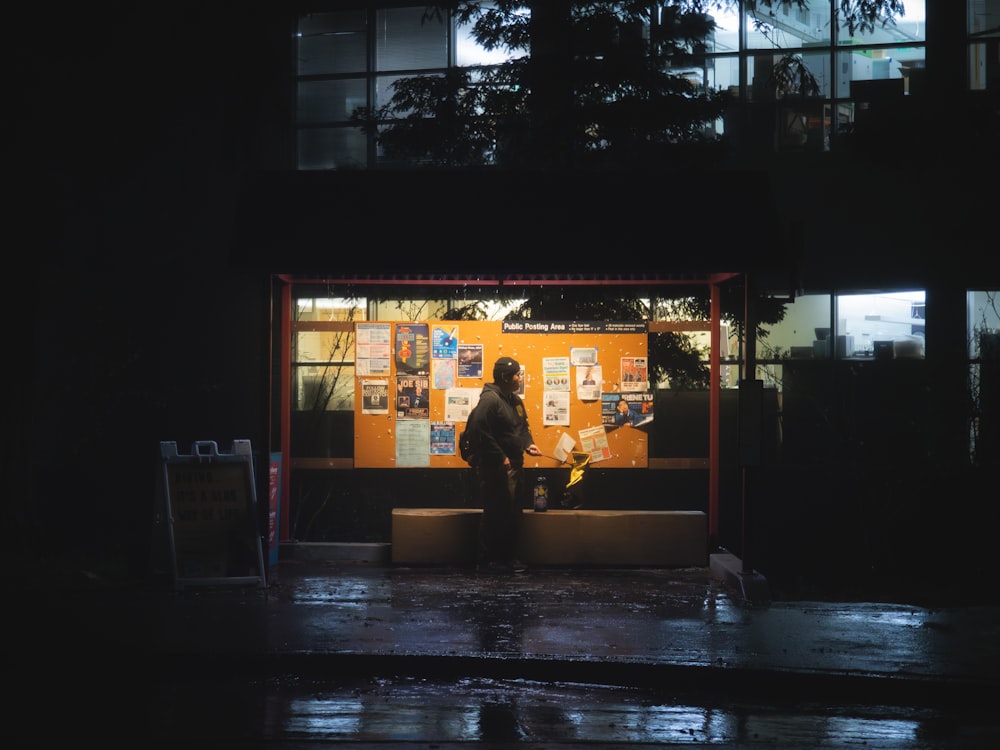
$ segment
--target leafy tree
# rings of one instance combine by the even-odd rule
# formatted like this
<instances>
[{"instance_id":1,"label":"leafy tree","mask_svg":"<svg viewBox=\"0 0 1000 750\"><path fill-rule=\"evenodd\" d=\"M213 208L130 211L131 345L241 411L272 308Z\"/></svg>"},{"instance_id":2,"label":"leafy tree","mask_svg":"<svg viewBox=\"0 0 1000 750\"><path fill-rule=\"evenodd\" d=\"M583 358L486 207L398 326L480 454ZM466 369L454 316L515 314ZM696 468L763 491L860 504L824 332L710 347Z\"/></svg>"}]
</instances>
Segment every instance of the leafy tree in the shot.
<instances>
[{"instance_id":1,"label":"leafy tree","mask_svg":"<svg viewBox=\"0 0 1000 750\"><path fill-rule=\"evenodd\" d=\"M462 24L471 24L473 36L487 50L504 49L514 58L500 65L452 69L446 75L408 78L397 81L390 103L376 111L357 109L354 120L367 129L381 128L378 138L388 157L434 166L496 165L537 169L582 167L624 167L652 158L678 157L691 145L706 147L720 143L708 127L723 113L727 95L704 89L699 79L688 74L697 62L699 48L715 24L698 3L598 2L518 2L503 0L487 4L462 0L429 7L426 16L429 21L449 9Z\"/></svg>"},{"instance_id":2,"label":"leafy tree","mask_svg":"<svg viewBox=\"0 0 1000 750\"><path fill-rule=\"evenodd\" d=\"M724 152L724 142L712 128L729 103L728 94L707 88L695 73L715 24L710 10L735 7L737 0L597 0L578 2L452 0L427 6L425 22L442 21L449 13L472 29L472 35L485 50L505 50L512 58L503 64L449 69L445 75L410 77L397 80L391 100L379 109L357 108L352 117L359 126L376 134L388 160L437 167L494 165L533 169L572 168L629 168L672 164L705 166ZM901 0L837 0L837 19L853 33L892 23L904 10ZM791 54L777 63L773 80L802 96L819 92L814 78L799 58ZM766 33L777 6L807 7L807 0L745 0L754 27Z\"/></svg>"}]
</instances>

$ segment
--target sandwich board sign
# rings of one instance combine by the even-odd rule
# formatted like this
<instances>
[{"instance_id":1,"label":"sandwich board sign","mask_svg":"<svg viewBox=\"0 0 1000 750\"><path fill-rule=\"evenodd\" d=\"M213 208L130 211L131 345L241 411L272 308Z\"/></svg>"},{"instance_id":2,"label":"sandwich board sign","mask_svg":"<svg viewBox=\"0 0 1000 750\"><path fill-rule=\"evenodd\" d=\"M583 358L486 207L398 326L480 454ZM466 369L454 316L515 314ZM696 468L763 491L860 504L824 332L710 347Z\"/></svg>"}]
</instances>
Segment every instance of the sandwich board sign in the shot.
<instances>
[{"instance_id":1,"label":"sandwich board sign","mask_svg":"<svg viewBox=\"0 0 1000 750\"><path fill-rule=\"evenodd\" d=\"M266 588L251 448L249 440L235 440L231 453L220 452L215 441L196 441L190 454L179 454L175 441L160 442L164 506L174 586L179 589L190 585L253 584Z\"/></svg>"}]
</instances>

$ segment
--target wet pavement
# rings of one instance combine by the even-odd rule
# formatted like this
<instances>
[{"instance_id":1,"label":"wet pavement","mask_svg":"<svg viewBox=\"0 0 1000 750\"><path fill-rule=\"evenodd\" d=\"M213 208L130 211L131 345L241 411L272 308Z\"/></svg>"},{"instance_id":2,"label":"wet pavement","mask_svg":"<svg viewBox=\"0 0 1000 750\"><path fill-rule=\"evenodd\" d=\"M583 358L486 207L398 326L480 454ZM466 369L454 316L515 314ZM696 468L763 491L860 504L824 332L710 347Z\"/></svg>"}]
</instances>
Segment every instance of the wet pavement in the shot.
<instances>
[{"instance_id":1,"label":"wet pavement","mask_svg":"<svg viewBox=\"0 0 1000 750\"><path fill-rule=\"evenodd\" d=\"M625 746L947 748L1000 747L1000 717L995 710L1000 662L1000 606L931 607L873 602L749 602L709 569L541 569L524 575L482 574L470 569L313 560L282 560L267 586L169 587L75 586L18 593L26 608L7 640L13 690L8 736L17 746L64 747L69 741L150 747L292 747L450 748L459 746L597 748Z\"/></svg>"}]
</instances>

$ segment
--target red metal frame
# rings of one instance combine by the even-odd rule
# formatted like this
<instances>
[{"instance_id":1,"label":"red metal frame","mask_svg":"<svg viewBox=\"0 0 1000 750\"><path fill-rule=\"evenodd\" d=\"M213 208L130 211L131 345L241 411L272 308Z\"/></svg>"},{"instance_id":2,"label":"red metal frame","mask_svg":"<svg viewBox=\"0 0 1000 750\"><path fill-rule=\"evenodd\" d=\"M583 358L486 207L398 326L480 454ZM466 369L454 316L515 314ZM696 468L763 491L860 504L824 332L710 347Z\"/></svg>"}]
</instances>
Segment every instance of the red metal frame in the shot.
<instances>
[{"instance_id":1,"label":"red metal frame","mask_svg":"<svg viewBox=\"0 0 1000 750\"><path fill-rule=\"evenodd\" d=\"M280 400L280 448L284 457L281 484L280 541L289 542L290 514L288 498L290 492L291 330L292 288L296 284L407 286L445 286L460 287L468 285L506 287L561 286L643 286L710 285L710 353L709 498L708 527L710 548L717 544L719 527L720 417L721 384L719 347L720 341L721 306L719 285L743 274L735 273L713 273L700 276L687 277L584 275L507 275L503 276L408 274L395 276L301 277L278 273L277 278L282 281L280 318L281 334L280 353L281 365Z\"/></svg>"}]
</instances>

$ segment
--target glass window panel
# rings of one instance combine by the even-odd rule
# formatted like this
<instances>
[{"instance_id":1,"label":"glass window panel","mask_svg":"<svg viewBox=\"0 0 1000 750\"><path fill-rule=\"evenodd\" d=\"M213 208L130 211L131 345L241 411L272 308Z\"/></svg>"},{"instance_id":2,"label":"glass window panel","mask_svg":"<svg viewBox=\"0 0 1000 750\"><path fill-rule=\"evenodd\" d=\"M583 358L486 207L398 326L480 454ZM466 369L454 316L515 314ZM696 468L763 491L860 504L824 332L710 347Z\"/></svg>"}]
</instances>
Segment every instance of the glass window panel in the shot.
<instances>
[{"instance_id":1,"label":"glass window panel","mask_svg":"<svg viewBox=\"0 0 1000 750\"><path fill-rule=\"evenodd\" d=\"M342 122L347 121L356 107L365 106L367 102L364 79L359 78L351 79L315 81L300 81L298 85L298 123L303 124L312 124Z\"/></svg>"},{"instance_id":2,"label":"glass window panel","mask_svg":"<svg viewBox=\"0 0 1000 750\"><path fill-rule=\"evenodd\" d=\"M981 43L969 45L969 89L975 91L982 91L987 89L988 73L988 45Z\"/></svg>"},{"instance_id":3,"label":"glass window panel","mask_svg":"<svg viewBox=\"0 0 1000 750\"><path fill-rule=\"evenodd\" d=\"M1000 290L980 291L968 292L967 307L968 311L969 353L977 361L970 363L969 384L973 405L973 414L970 423L970 450L975 461L984 465L988 457L995 455L1000 447L1000 376Z\"/></svg>"},{"instance_id":4,"label":"glass window panel","mask_svg":"<svg viewBox=\"0 0 1000 750\"><path fill-rule=\"evenodd\" d=\"M389 321L407 321L443 319L450 307L450 301L446 299L398 299L396 300L382 300L373 302L373 314L376 320Z\"/></svg>"},{"instance_id":5,"label":"glass window panel","mask_svg":"<svg viewBox=\"0 0 1000 750\"><path fill-rule=\"evenodd\" d=\"M969 33L974 35L992 31L995 35L1000 28L1000 0L968 0L968 6L967 16Z\"/></svg>"},{"instance_id":6,"label":"glass window panel","mask_svg":"<svg viewBox=\"0 0 1000 750\"><path fill-rule=\"evenodd\" d=\"M926 41L926 23L925 0L906 0L904 7L904 14L895 19L894 23L883 24L877 21L873 30L867 31L856 29L853 36L849 33L844 17L839 17L838 44L865 44L863 45L892 43L921 42Z\"/></svg>"},{"instance_id":7,"label":"glass window panel","mask_svg":"<svg viewBox=\"0 0 1000 750\"><path fill-rule=\"evenodd\" d=\"M395 70L414 70L445 67L448 63L448 31L446 22L436 18L423 19L425 11L423 6L380 10L377 14L376 45L376 70L384 71Z\"/></svg>"},{"instance_id":8,"label":"glass window panel","mask_svg":"<svg viewBox=\"0 0 1000 750\"><path fill-rule=\"evenodd\" d=\"M829 335L831 327L831 294L808 294L798 296L793 303L786 305L784 319L778 323L766 327L767 335L759 337L757 341L757 356L759 360L778 361L786 358L801 359L826 358L826 346L825 341Z\"/></svg>"},{"instance_id":9,"label":"glass window panel","mask_svg":"<svg viewBox=\"0 0 1000 750\"><path fill-rule=\"evenodd\" d=\"M828 49L817 52L802 52L799 56L803 64L813 76L820 89L819 96L830 99L833 82L833 76L831 72L831 59Z\"/></svg>"},{"instance_id":10,"label":"glass window panel","mask_svg":"<svg viewBox=\"0 0 1000 750\"><path fill-rule=\"evenodd\" d=\"M707 51L712 52L737 52L739 48L739 16L735 10L719 9L712 9L711 14L716 24L715 31L707 42Z\"/></svg>"},{"instance_id":11,"label":"glass window panel","mask_svg":"<svg viewBox=\"0 0 1000 750\"><path fill-rule=\"evenodd\" d=\"M993 349L995 345L1000 343L1000 291L969 291L968 296L968 312L969 356L973 358L979 358L982 354L984 348L993 359L1000 358L1000 350Z\"/></svg>"},{"instance_id":12,"label":"glass window panel","mask_svg":"<svg viewBox=\"0 0 1000 750\"><path fill-rule=\"evenodd\" d=\"M837 320L834 333L837 341L838 356L854 357L923 358L925 353L925 292L920 290L836 296Z\"/></svg>"},{"instance_id":13,"label":"glass window panel","mask_svg":"<svg viewBox=\"0 0 1000 750\"><path fill-rule=\"evenodd\" d=\"M395 92L393 86L396 81L409 78L417 78L422 77L415 75L387 75L375 77L374 107L380 107L388 104ZM412 109L405 109L393 113L398 117L404 117L411 113Z\"/></svg>"},{"instance_id":14,"label":"glass window panel","mask_svg":"<svg viewBox=\"0 0 1000 750\"><path fill-rule=\"evenodd\" d=\"M463 67L468 66L497 64L522 57L528 53L523 50L518 50L513 53L505 49L500 49L487 50L478 44L472 35L472 23L460 25L456 24L454 29L455 47L455 64ZM483 3L483 5L490 6L494 3ZM522 11L525 15L528 11Z\"/></svg>"},{"instance_id":15,"label":"glass window panel","mask_svg":"<svg viewBox=\"0 0 1000 750\"><path fill-rule=\"evenodd\" d=\"M361 168L367 164L367 141L363 132L356 127L346 126L338 128L302 129L298 131L298 168L304 170L328 170L342 168Z\"/></svg>"},{"instance_id":16,"label":"glass window panel","mask_svg":"<svg viewBox=\"0 0 1000 750\"><path fill-rule=\"evenodd\" d=\"M327 411L353 411L354 397L354 335L353 331L295 331L292 338L293 380L293 402L296 410Z\"/></svg>"},{"instance_id":17,"label":"glass window panel","mask_svg":"<svg viewBox=\"0 0 1000 750\"><path fill-rule=\"evenodd\" d=\"M365 12L362 10L311 14L301 18L299 22L298 51L298 75L331 74L362 72L367 70Z\"/></svg>"},{"instance_id":18,"label":"glass window panel","mask_svg":"<svg viewBox=\"0 0 1000 750\"><path fill-rule=\"evenodd\" d=\"M367 306L367 298L332 298L322 297L312 298L304 297L296 300L295 320L299 322L318 321L360 321L365 319Z\"/></svg>"},{"instance_id":19,"label":"glass window panel","mask_svg":"<svg viewBox=\"0 0 1000 750\"><path fill-rule=\"evenodd\" d=\"M894 49L861 49L838 51L837 58L840 69L838 92L839 96L862 96L864 92L859 92L857 86L851 87L851 81L897 81L899 84L884 84L877 87L882 96L886 95L893 96L903 95L906 91L910 76L914 70L923 70L924 50L920 48L896 48ZM864 91L869 91L870 87L864 87Z\"/></svg>"},{"instance_id":20,"label":"glass window panel","mask_svg":"<svg viewBox=\"0 0 1000 750\"><path fill-rule=\"evenodd\" d=\"M323 330L295 331L293 336L291 357L294 361L301 364L316 364L324 366L352 363L354 356L354 335L353 327L351 331L337 331Z\"/></svg>"},{"instance_id":21,"label":"glass window panel","mask_svg":"<svg viewBox=\"0 0 1000 750\"><path fill-rule=\"evenodd\" d=\"M292 369L293 411L354 411L354 381L355 369L353 365L335 366L295 365Z\"/></svg>"},{"instance_id":22,"label":"glass window panel","mask_svg":"<svg viewBox=\"0 0 1000 750\"><path fill-rule=\"evenodd\" d=\"M792 4L775 4L772 9L761 8L756 15L747 12L745 16L747 45L748 49L792 49L804 47L831 44L830 3L826 0L812 0L806 9L800 9ZM761 23L755 25L755 19Z\"/></svg>"},{"instance_id":23,"label":"glass window panel","mask_svg":"<svg viewBox=\"0 0 1000 750\"><path fill-rule=\"evenodd\" d=\"M723 56L712 59L712 76L709 83L718 91L728 91L734 96L739 95L739 59L735 56Z\"/></svg>"},{"instance_id":24,"label":"glass window panel","mask_svg":"<svg viewBox=\"0 0 1000 750\"><path fill-rule=\"evenodd\" d=\"M773 101L775 97L774 67L780 63L784 55L780 53L773 54L758 54L748 57L747 66L747 77L749 84L749 96L751 101ZM833 78L830 68L830 55L828 50L822 51L807 51L794 53L795 57L804 65L814 78L819 88L819 97L830 98ZM796 91L786 93L796 94Z\"/></svg>"},{"instance_id":25,"label":"glass window panel","mask_svg":"<svg viewBox=\"0 0 1000 750\"><path fill-rule=\"evenodd\" d=\"M687 68L674 68L669 72L677 74L689 73L688 77L691 81L696 81L700 88L716 91L724 91L739 85L739 69L738 58L734 56L706 57L699 59L698 64Z\"/></svg>"}]
</instances>

